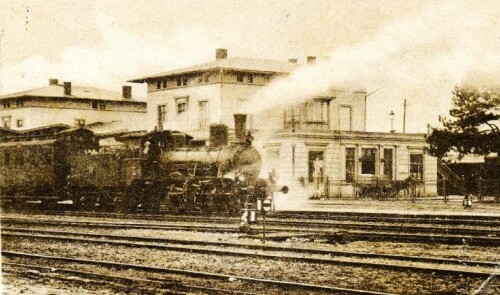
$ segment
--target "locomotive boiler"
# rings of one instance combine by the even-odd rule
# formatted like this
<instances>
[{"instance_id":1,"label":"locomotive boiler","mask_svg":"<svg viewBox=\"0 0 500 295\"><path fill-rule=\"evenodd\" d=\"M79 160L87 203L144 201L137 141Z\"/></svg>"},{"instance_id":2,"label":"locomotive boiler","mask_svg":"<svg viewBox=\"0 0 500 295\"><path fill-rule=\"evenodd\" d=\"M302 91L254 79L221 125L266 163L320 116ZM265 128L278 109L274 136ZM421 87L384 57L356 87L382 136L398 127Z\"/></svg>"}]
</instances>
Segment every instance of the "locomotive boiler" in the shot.
<instances>
[{"instance_id":1,"label":"locomotive boiler","mask_svg":"<svg viewBox=\"0 0 500 295\"><path fill-rule=\"evenodd\" d=\"M263 198L269 193L266 181L257 179L261 169L261 158L260 154L245 137L244 122L244 117L235 115L237 140L230 145L227 141L227 127L221 126L212 126L211 134L215 133L215 128L222 128L223 140L215 140L212 135L209 146L177 145L167 144L156 134L144 137L142 141L142 147L145 152L144 158L141 164L142 174L140 178L136 179L130 187L129 199L125 202L134 208L138 207L151 209L164 207L168 211L184 212L189 211L199 211L207 213L216 212L237 212L242 208L244 203L259 198Z\"/></svg>"}]
</instances>

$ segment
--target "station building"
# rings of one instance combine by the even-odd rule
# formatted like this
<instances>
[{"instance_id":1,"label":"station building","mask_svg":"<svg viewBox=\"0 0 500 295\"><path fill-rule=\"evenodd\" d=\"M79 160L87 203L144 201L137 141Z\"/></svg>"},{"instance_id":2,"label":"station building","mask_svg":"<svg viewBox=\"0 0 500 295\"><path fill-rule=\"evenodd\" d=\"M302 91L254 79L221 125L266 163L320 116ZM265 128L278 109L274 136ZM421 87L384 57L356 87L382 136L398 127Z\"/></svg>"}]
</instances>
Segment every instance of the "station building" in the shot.
<instances>
[{"instance_id":1,"label":"station building","mask_svg":"<svg viewBox=\"0 0 500 295\"><path fill-rule=\"evenodd\" d=\"M113 130L136 130L145 129L146 111L146 102L132 97L132 86L122 86L122 93L91 87L75 86L70 82L59 83L57 79L49 79L49 86L0 96L0 111L1 127L5 129L20 130L30 129L57 124L63 124L76 127L86 127L90 129L102 131Z\"/></svg>"},{"instance_id":2,"label":"station building","mask_svg":"<svg viewBox=\"0 0 500 295\"><path fill-rule=\"evenodd\" d=\"M419 195L435 195L437 191L437 159L424 152L427 146L424 134L366 132L366 91L352 92L333 89L323 95L312 98L301 104L266 112L264 119L247 115L247 127L257 139L255 145L264 156L268 171L275 170L282 182L299 181L308 188L318 190L331 196L354 196L357 184L385 180L404 180L411 176L419 181L418 190ZM217 49L215 61L134 79L128 82L147 83L147 94L148 108L147 129L172 129L188 133L196 139L208 139L209 126L214 123L228 125L234 137L233 114L244 112L249 99L261 88L277 77L286 76L298 66L296 58L285 62L273 60L235 57L229 58L226 49ZM278 123L270 135L265 131L271 118ZM315 62L315 57L308 57L308 62Z\"/></svg>"}]
</instances>

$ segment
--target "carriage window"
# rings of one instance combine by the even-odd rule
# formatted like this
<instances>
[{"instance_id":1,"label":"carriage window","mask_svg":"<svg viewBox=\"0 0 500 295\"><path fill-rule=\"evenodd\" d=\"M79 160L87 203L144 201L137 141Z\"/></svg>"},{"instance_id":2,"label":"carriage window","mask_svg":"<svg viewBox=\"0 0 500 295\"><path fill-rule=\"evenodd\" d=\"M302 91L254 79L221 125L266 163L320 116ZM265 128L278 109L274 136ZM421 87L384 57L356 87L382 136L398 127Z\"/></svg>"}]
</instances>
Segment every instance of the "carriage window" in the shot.
<instances>
[{"instance_id":1,"label":"carriage window","mask_svg":"<svg viewBox=\"0 0 500 295\"><path fill-rule=\"evenodd\" d=\"M25 164L24 153L22 152L18 152L15 156L15 165L19 166L23 166Z\"/></svg>"},{"instance_id":2,"label":"carriage window","mask_svg":"<svg viewBox=\"0 0 500 295\"><path fill-rule=\"evenodd\" d=\"M6 166L10 166L10 152L6 151L5 150L4 157L4 165Z\"/></svg>"},{"instance_id":3,"label":"carriage window","mask_svg":"<svg viewBox=\"0 0 500 295\"><path fill-rule=\"evenodd\" d=\"M346 168L345 166L346 172L346 181L349 182L353 182L355 178L355 148L346 148Z\"/></svg>"},{"instance_id":4,"label":"carriage window","mask_svg":"<svg viewBox=\"0 0 500 295\"><path fill-rule=\"evenodd\" d=\"M361 174L369 174L374 175L375 173L375 167L376 149L374 148L363 148L362 150L361 165Z\"/></svg>"},{"instance_id":5,"label":"carriage window","mask_svg":"<svg viewBox=\"0 0 500 295\"><path fill-rule=\"evenodd\" d=\"M410 154L410 175L415 178L421 180L423 179L423 155L421 154Z\"/></svg>"}]
</instances>

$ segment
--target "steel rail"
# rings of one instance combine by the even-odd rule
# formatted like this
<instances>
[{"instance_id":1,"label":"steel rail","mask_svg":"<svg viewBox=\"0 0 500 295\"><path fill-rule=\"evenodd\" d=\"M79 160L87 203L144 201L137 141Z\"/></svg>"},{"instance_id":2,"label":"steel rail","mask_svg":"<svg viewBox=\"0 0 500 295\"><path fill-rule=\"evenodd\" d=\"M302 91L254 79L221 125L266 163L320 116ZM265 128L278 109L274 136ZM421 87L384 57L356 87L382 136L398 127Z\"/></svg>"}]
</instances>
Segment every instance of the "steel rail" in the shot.
<instances>
[{"instance_id":1,"label":"steel rail","mask_svg":"<svg viewBox=\"0 0 500 295\"><path fill-rule=\"evenodd\" d=\"M365 267L369 267L394 271L417 271L425 273L439 272L443 274L464 275L486 277L490 275L490 271L480 271L460 270L453 268L444 268L423 266L390 264L383 262L375 262L357 261L334 258L328 258L306 257L291 254L281 255L262 253L236 251L227 249L210 249L190 246L150 244L145 244L144 241L138 243L136 242L82 238L70 237L66 236L48 235L16 234L3 233L3 237L19 237L52 240L59 240L84 243L107 244L115 246L140 247L158 249L170 251L185 252L203 254L244 257L257 258L280 260L290 260L308 263L329 264ZM497 264L491 265L488 264L487 267L493 267Z\"/></svg>"},{"instance_id":2,"label":"steel rail","mask_svg":"<svg viewBox=\"0 0 500 295\"><path fill-rule=\"evenodd\" d=\"M61 274L74 275L87 278L91 278L95 280L99 280L99 283L103 283L109 285L112 283L118 284L124 287L128 286L128 284L151 284L161 288L169 294L187 294L183 293L171 291L165 288L179 287L181 286L179 282L172 280L162 280L144 279L140 278L105 274L97 273L95 271L91 272L85 271L68 269L64 268L56 268L45 266L16 263L6 262L2 262L2 265L5 266L24 267L25 268L42 270L46 273L57 273Z\"/></svg>"},{"instance_id":3,"label":"steel rail","mask_svg":"<svg viewBox=\"0 0 500 295\"><path fill-rule=\"evenodd\" d=\"M340 292L348 294L386 295L391 294L389 293L352 289L346 288L311 284L297 282L255 278L243 276L230 275L197 271L193 271L171 268L166 268L132 264L121 263L108 261L83 259L77 258L54 256L50 256L18 252L10 251L6 251L2 249L2 255L10 257L17 257L33 259L42 259L74 263L87 264L124 269L128 269L182 275L192 277L226 280L233 279L253 283L259 283L281 287L330 292Z\"/></svg>"},{"instance_id":4,"label":"steel rail","mask_svg":"<svg viewBox=\"0 0 500 295\"><path fill-rule=\"evenodd\" d=\"M327 220L331 221L336 220L347 221L370 222L404 223L461 225L495 227L500 226L500 216L490 215L475 215L471 216L455 215L433 214L388 213L366 212L341 212L301 211L279 211L268 216L269 220L283 221L289 219L323 220ZM35 211L41 215L61 215L91 217L130 218L150 220L166 220L170 221L177 220L203 220L204 222L231 221L236 221L240 218L222 214L217 216L183 215L174 215L163 212L154 213L150 212L128 213L95 212L67 211L48 211ZM21 212L32 214L34 210L19 210L15 212Z\"/></svg>"},{"instance_id":5,"label":"steel rail","mask_svg":"<svg viewBox=\"0 0 500 295\"><path fill-rule=\"evenodd\" d=\"M493 262L454 259L429 257L402 255L359 252L332 250L315 249L292 247L286 247L266 245L246 244L238 244L227 242L218 242L194 240L189 240L165 238L138 237L134 236L115 235L73 232L63 231L39 230L11 228L2 228L2 235L9 236L14 232L55 235L70 235L94 238L105 238L115 240L119 239L124 240L140 242L192 245L228 247L240 248L267 251L280 251L323 255L368 258L373 258L393 260L398 260L425 263L460 265L491 267L496 267L499 263Z\"/></svg>"},{"instance_id":6,"label":"steel rail","mask_svg":"<svg viewBox=\"0 0 500 295\"><path fill-rule=\"evenodd\" d=\"M310 226L325 228L332 227L346 229L371 230L383 231L414 232L430 233L457 234L471 236L483 235L496 236L500 236L500 230L496 229L473 228L469 227L456 228L452 227L446 227L426 226L406 224L376 224L335 222L329 221L318 221L280 220L275 220L267 218L268 225L280 226L305 227L312 227ZM129 226L139 227L146 225L143 223L125 223ZM8 217L1 220L10 221L17 218ZM210 226L199 227L204 229L202 230L214 228ZM228 226L227 230L233 231L235 229ZM196 219L199 221L206 221L204 220ZM219 220L222 221L229 222L226 220ZM185 222L189 220L181 220ZM81 221L73 221L76 222L83 222Z\"/></svg>"},{"instance_id":7,"label":"steel rail","mask_svg":"<svg viewBox=\"0 0 500 295\"><path fill-rule=\"evenodd\" d=\"M276 221L270 220L267 225L282 226L289 226L294 228L299 227L309 228L312 226L322 228L334 227L338 229L378 230L378 232L385 231L396 231L402 233L410 232L433 233L443 233L447 235L458 234L469 236L478 235L500 236L500 230L494 229L457 228L451 228L409 225L387 225L331 222ZM69 221L62 221L42 219L31 219L6 217L8 218L0 218L5 222L9 222L25 220L25 222L36 223L52 223L56 222L61 223L68 223L72 225L83 224L86 226L92 226L98 224L103 226L118 227L123 226L137 228L150 227L153 229L158 228L162 229L166 227L173 229L179 227L187 227L188 225L175 225L155 224L124 222L120 223L116 222ZM235 231L235 226L224 227L222 226L200 225L190 225L196 230L218 230Z\"/></svg>"},{"instance_id":8,"label":"steel rail","mask_svg":"<svg viewBox=\"0 0 500 295\"><path fill-rule=\"evenodd\" d=\"M382 232L372 229L364 231L360 230L352 230L347 233L349 238L357 240L382 241L417 242L421 243L425 242L430 243L459 244L479 245L484 246L496 246L500 245L500 237L478 236L467 235L435 234L425 234L415 233L409 228L405 231L401 230L400 227L395 227L394 231L388 231ZM52 225L63 226L72 226L102 228L134 229L182 230L206 232L239 232L236 226L230 227L206 225L170 225L138 223L95 222L83 221L65 221L33 219L29 220L24 218L2 218L2 223L14 222L30 224ZM340 232L340 228L330 229L297 228L268 227L269 232L294 232L325 235L332 234L336 234Z\"/></svg>"}]
</instances>

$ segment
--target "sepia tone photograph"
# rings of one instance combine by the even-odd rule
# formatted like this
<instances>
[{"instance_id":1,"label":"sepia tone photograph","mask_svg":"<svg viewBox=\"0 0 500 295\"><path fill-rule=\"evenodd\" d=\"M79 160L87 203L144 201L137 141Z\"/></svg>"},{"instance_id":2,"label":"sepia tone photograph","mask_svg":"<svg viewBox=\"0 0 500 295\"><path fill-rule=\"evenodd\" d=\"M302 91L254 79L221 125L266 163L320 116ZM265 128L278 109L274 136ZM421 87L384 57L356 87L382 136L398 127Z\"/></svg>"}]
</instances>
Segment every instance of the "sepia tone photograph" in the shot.
<instances>
[{"instance_id":1,"label":"sepia tone photograph","mask_svg":"<svg viewBox=\"0 0 500 295\"><path fill-rule=\"evenodd\" d=\"M496 295L500 290L500 1L402 0L79 0L20 0L0 2L0 294L105 294L248 294Z\"/></svg>"}]
</instances>

